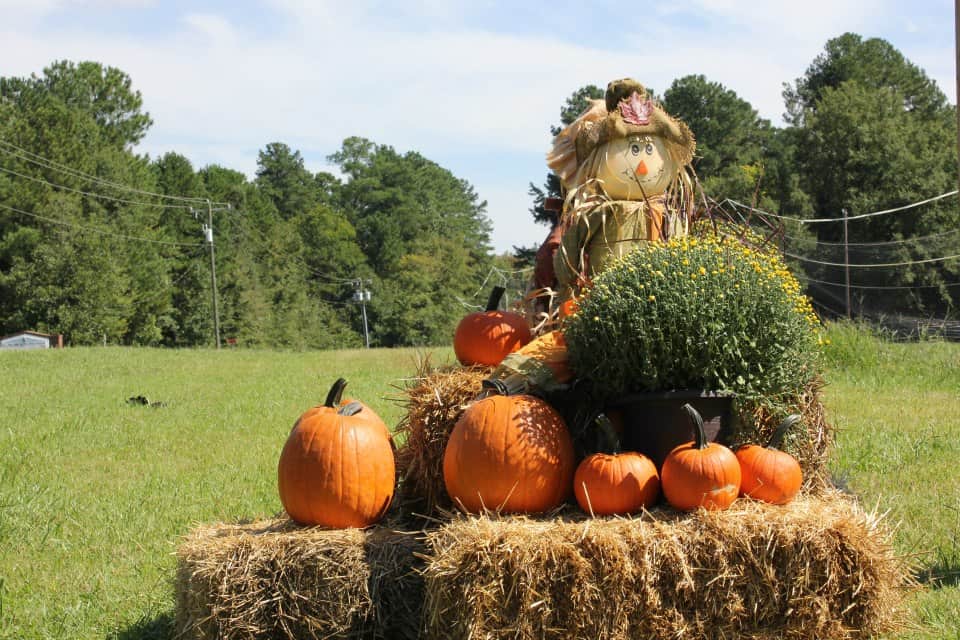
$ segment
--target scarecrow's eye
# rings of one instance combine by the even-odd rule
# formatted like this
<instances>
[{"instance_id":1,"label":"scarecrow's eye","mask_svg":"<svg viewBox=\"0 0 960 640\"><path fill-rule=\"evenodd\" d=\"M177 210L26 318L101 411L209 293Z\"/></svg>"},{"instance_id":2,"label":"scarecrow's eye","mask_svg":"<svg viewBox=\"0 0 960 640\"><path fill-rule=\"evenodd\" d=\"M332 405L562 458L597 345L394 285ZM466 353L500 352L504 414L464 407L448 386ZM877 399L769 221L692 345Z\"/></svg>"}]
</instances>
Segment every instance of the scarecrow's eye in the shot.
<instances>
[{"instance_id":1,"label":"scarecrow's eye","mask_svg":"<svg viewBox=\"0 0 960 640\"><path fill-rule=\"evenodd\" d=\"M630 149L632 155L636 156L640 154L641 148L640 144L638 143L632 143Z\"/></svg>"},{"instance_id":2,"label":"scarecrow's eye","mask_svg":"<svg viewBox=\"0 0 960 640\"><path fill-rule=\"evenodd\" d=\"M645 150L647 154L648 155L652 155L654 150L654 145L653 147L652 143L647 143Z\"/></svg>"}]
</instances>

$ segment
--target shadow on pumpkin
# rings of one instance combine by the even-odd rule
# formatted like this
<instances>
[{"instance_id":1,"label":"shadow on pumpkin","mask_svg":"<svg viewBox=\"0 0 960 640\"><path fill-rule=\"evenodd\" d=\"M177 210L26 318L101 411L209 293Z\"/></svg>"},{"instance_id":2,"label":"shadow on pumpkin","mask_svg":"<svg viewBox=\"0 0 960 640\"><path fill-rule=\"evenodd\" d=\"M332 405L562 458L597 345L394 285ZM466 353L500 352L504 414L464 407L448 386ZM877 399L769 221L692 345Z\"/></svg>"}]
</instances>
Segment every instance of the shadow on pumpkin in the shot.
<instances>
[{"instance_id":1,"label":"shadow on pumpkin","mask_svg":"<svg viewBox=\"0 0 960 640\"><path fill-rule=\"evenodd\" d=\"M151 618L145 616L129 626L112 632L106 636L106 640L172 640L177 637L175 630L175 620L172 613L168 612Z\"/></svg>"}]
</instances>

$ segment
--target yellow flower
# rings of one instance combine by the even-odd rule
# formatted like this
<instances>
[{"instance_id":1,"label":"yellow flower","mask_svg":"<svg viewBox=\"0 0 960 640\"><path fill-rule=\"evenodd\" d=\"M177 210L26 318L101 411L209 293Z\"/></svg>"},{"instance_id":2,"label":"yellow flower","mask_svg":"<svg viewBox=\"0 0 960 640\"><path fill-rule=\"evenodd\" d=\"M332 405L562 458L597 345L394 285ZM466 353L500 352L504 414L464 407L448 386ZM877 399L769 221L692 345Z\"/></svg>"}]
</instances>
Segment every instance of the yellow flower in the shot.
<instances>
[{"instance_id":1,"label":"yellow flower","mask_svg":"<svg viewBox=\"0 0 960 640\"><path fill-rule=\"evenodd\" d=\"M648 300L651 301L651 302L656 300L656 297L653 295L649 295Z\"/></svg>"}]
</instances>

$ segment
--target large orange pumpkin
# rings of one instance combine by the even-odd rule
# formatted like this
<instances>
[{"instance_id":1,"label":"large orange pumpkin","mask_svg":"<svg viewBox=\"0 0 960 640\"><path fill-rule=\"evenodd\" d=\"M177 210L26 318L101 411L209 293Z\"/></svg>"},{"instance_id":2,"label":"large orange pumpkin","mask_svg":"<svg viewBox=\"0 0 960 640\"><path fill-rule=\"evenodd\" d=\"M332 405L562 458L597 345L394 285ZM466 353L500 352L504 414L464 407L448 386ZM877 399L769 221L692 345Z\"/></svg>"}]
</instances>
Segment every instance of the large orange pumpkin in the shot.
<instances>
[{"instance_id":1,"label":"large orange pumpkin","mask_svg":"<svg viewBox=\"0 0 960 640\"><path fill-rule=\"evenodd\" d=\"M752 443L737 449L736 456L741 465L742 477L740 495L746 496L773 504L786 504L796 496L802 485L802 470L797 460L788 453L780 450L785 433L794 424L801 419L800 415L794 414L787 417L775 430L766 448Z\"/></svg>"},{"instance_id":2,"label":"large orange pumpkin","mask_svg":"<svg viewBox=\"0 0 960 640\"><path fill-rule=\"evenodd\" d=\"M444 453L443 471L446 488L452 500L468 512L478 513L486 509L509 513L538 513L557 507L568 497L573 478L575 460L572 441L562 417L544 401L530 395L501 395L501 391L478 400L466 409L452 431Z\"/></svg>"},{"instance_id":3,"label":"large orange pumpkin","mask_svg":"<svg viewBox=\"0 0 960 640\"><path fill-rule=\"evenodd\" d=\"M727 508L738 497L741 481L740 465L733 452L721 444L708 442L704 433L702 417L689 403L682 406L693 422L695 430L695 440L676 447L666 456L661 471L661 483L664 495L669 503L678 510L689 511L701 507L711 510Z\"/></svg>"},{"instance_id":4,"label":"large orange pumpkin","mask_svg":"<svg viewBox=\"0 0 960 640\"><path fill-rule=\"evenodd\" d=\"M326 404L309 410L298 419L283 448L278 465L278 485L281 502L291 518L302 524L327 526L332 528L365 527L375 523L385 514L393 498L395 475L394 453L383 422L375 418L359 401L339 405L330 397L335 395L332 389Z\"/></svg>"},{"instance_id":5,"label":"large orange pumpkin","mask_svg":"<svg viewBox=\"0 0 960 640\"><path fill-rule=\"evenodd\" d=\"M461 364L495 366L499 364L505 356L519 349L531 340L530 330L524 317L515 313L498 310L500 300L505 290L503 287L495 287L490 295L485 311L467 314L459 323L455 332L453 344L455 353Z\"/></svg>"}]
</instances>

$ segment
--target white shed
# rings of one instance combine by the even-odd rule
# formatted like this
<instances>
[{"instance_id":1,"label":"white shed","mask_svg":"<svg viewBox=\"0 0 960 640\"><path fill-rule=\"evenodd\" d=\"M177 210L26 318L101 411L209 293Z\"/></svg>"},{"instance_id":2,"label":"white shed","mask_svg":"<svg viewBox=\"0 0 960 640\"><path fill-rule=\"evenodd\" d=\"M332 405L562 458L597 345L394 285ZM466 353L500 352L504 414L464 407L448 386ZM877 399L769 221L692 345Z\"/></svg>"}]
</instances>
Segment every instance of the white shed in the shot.
<instances>
[{"instance_id":1,"label":"white shed","mask_svg":"<svg viewBox=\"0 0 960 640\"><path fill-rule=\"evenodd\" d=\"M62 336L53 336L46 334L30 331L24 331L0 338L0 349L44 349L54 347L62 347Z\"/></svg>"}]
</instances>

